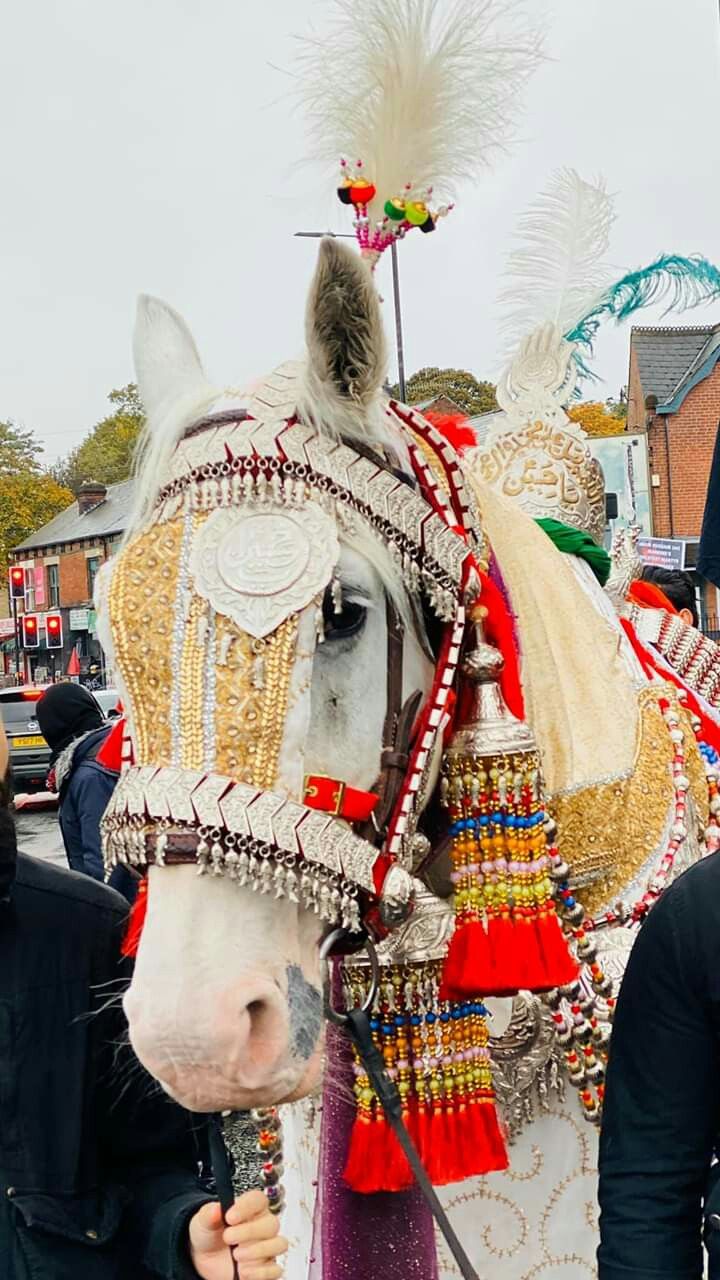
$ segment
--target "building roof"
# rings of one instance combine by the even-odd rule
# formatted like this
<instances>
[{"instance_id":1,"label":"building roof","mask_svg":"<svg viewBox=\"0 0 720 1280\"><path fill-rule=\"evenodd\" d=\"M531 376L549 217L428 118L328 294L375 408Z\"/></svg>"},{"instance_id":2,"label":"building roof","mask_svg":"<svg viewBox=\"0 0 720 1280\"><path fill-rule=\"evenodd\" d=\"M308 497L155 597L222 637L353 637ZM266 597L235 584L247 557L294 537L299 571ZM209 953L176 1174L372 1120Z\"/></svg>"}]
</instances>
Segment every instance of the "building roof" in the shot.
<instances>
[{"instance_id":1,"label":"building roof","mask_svg":"<svg viewBox=\"0 0 720 1280\"><path fill-rule=\"evenodd\" d=\"M674 412L692 387L709 373L720 355L720 324L691 327L633 327L631 334L631 345L636 354L638 369L644 397L653 395L658 398L657 412Z\"/></svg>"},{"instance_id":2,"label":"building roof","mask_svg":"<svg viewBox=\"0 0 720 1280\"><path fill-rule=\"evenodd\" d=\"M76 501L12 550L16 552L30 551L51 545L82 540L92 542L123 532L126 526L133 498L134 480L130 480L108 487L105 500L81 515Z\"/></svg>"}]
</instances>

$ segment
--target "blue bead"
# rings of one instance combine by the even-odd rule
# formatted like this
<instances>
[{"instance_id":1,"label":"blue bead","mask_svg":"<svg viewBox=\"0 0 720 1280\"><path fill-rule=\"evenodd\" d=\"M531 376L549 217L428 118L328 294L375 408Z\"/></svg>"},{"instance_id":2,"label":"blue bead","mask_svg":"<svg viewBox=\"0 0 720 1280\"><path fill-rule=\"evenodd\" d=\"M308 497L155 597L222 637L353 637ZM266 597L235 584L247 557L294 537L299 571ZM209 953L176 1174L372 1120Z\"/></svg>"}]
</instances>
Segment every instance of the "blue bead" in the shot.
<instances>
[{"instance_id":1,"label":"blue bead","mask_svg":"<svg viewBox=\"0 0 720 1280\"><path fill-rule=\"evenodd\" d=\"M481 826L486 827L490 824L490 819L488 815L484 814L480 816L479 822Z\"/></svg>"},{"instance_id":2,"label":"blue bead","mask_svg":"<svg viewBox=\"0 0 720 1280\"><path fill-rule=\"evenodd\" d=\"M451 1015L448 1011L443 1011L440 1016L441 1022L447 1023L450 1019Z\"/></svg>"},{"instance_id":3,"label":"blue bead","mask_svg":"<svg viewBox=\"0 0 720 1280\"><path fill-rule=\"evenodd\" d=\"M390 1024L383 1024L382 1028L383 1034L388 1035L393 1033L394 1027Z\"/></svg>"},{"instance_id":4,"label":"blue bead","mask_svg":"<svg viewBox=\"0 0 720 1280\"><path fill-rule=\"evenodd\" d=\"M564 900L565 901L565 905L571 908L576 905L576 901L572 895L568 895Z\"/></svg>"},{"instance_id":5,"label":"blue bead","mask_svg":"<svg viewBox=\"0 0 720 1280\"><path fill-rule=\"evenodd\" d=\"M437 1019L437 1015L433 1012L428 1012L425 1019L428 1024L434 1024Z\"/></svg>"},{"instance_id":6,"label":"blue bead","mask_svg":"<svg viewBox=\"0 0 720 1280\"><path fill-rule=\"evenodd\" d=\"M416 1014L412 1014L410 1018L410 1022L412 1026L417 1026L421 1025L422 1020L420 1016Z\"/></svg>"},{"instance_id":7,"label":"blue bead","mask_svg":"<svg viewBox=\"0 0 720 1280\"><path fill-rule=\"evenodd\" d=\"M396 1027L401 1027L405 1025L406 1019L404 1015L396 1014L394 1021Z\"/></svg>"},{"instance_id":8,"label":"blue bead","mask_svg":"<svg viewBox=\"0 0 720 1280\"><path fill-rule=\"evenodd\" d=\"M374 1019L370 1019L369 1023L371 1030L375 1031L380 1028L380 1020L372 1018Z\"/></svg>"}]
</instances>

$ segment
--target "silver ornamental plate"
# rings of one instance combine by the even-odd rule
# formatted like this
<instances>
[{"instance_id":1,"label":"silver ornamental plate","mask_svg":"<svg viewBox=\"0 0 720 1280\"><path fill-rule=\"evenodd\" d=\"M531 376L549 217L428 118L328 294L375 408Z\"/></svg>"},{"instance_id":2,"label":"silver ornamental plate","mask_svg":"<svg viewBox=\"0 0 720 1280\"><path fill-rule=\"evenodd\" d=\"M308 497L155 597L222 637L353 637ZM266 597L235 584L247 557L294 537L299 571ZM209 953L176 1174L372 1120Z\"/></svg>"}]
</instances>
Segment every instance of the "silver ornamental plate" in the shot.
<instances>
[{"instance_id":1,"label":"silver ornamental plate","mask_svg":"<svg viewBox=\"0 0 720 1280\"><path fill-rule=\"evenodd\" d=\"M335 523L318 505L308 501L302 509L289 511L273 504L241 512L225 509L215 510L195 536L190 561L190 569L196 591L218 613L231 619L245 632L258 639L268 635L292 614L302 609L329 584L339 557L339 545Z\"/></svg>"}]
</instances>

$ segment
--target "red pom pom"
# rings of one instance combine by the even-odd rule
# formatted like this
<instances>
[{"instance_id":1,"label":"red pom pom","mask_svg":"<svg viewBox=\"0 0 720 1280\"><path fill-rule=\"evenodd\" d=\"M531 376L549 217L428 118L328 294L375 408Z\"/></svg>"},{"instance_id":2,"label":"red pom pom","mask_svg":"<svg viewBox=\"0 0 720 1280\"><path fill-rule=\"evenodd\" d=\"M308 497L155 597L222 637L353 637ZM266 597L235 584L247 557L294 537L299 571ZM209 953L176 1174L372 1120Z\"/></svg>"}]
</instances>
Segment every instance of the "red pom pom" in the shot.
<instances>
[{"instance_id":1,"label":"red pom pom","mask_svg":"<svg viewBox=\"0 0 720 1280\"><path fill-rule=\"evenodd\" d=\"M467 418L464 414L442 414L429 410L423 416L441 433L456 452L461 453L466 449L474 447L478 444L477 437Z\"/></svg>"}]
</instances>

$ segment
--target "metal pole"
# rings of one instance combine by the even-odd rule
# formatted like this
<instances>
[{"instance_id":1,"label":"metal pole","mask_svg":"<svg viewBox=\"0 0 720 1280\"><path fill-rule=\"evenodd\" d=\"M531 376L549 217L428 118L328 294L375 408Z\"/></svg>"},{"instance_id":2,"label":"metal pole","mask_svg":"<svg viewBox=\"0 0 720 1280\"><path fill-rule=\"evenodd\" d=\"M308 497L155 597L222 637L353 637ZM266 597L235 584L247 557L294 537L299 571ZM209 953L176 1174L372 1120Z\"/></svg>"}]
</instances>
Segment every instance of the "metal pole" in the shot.
<instances>
[{"instance_id":1,"label":"metal pole","mask_svg":"<svg viewBox=\"0 0 720 1280\"><path fill-rule=\"evenodd\" d=\"M20 675L20 652L19 629L17 609L17 599L13 596L12 600L14 625L15 647L15 666L16 664L15 681L16 685L21 684Z\"/></svg>"},{"instance_id":2,"label":"metal pole","mask_svg":"<svg viewBox=\"0 0 720 1280\"><path fill-rule=\"evenodd\" d=\"M399 286L399 275L397 253L397 240L392 240L391 251L393 286L395 316L398 378L400 394L400 400L404 403L406 399L406 390L402 323Z\"/></svg>"}]
</instances>

